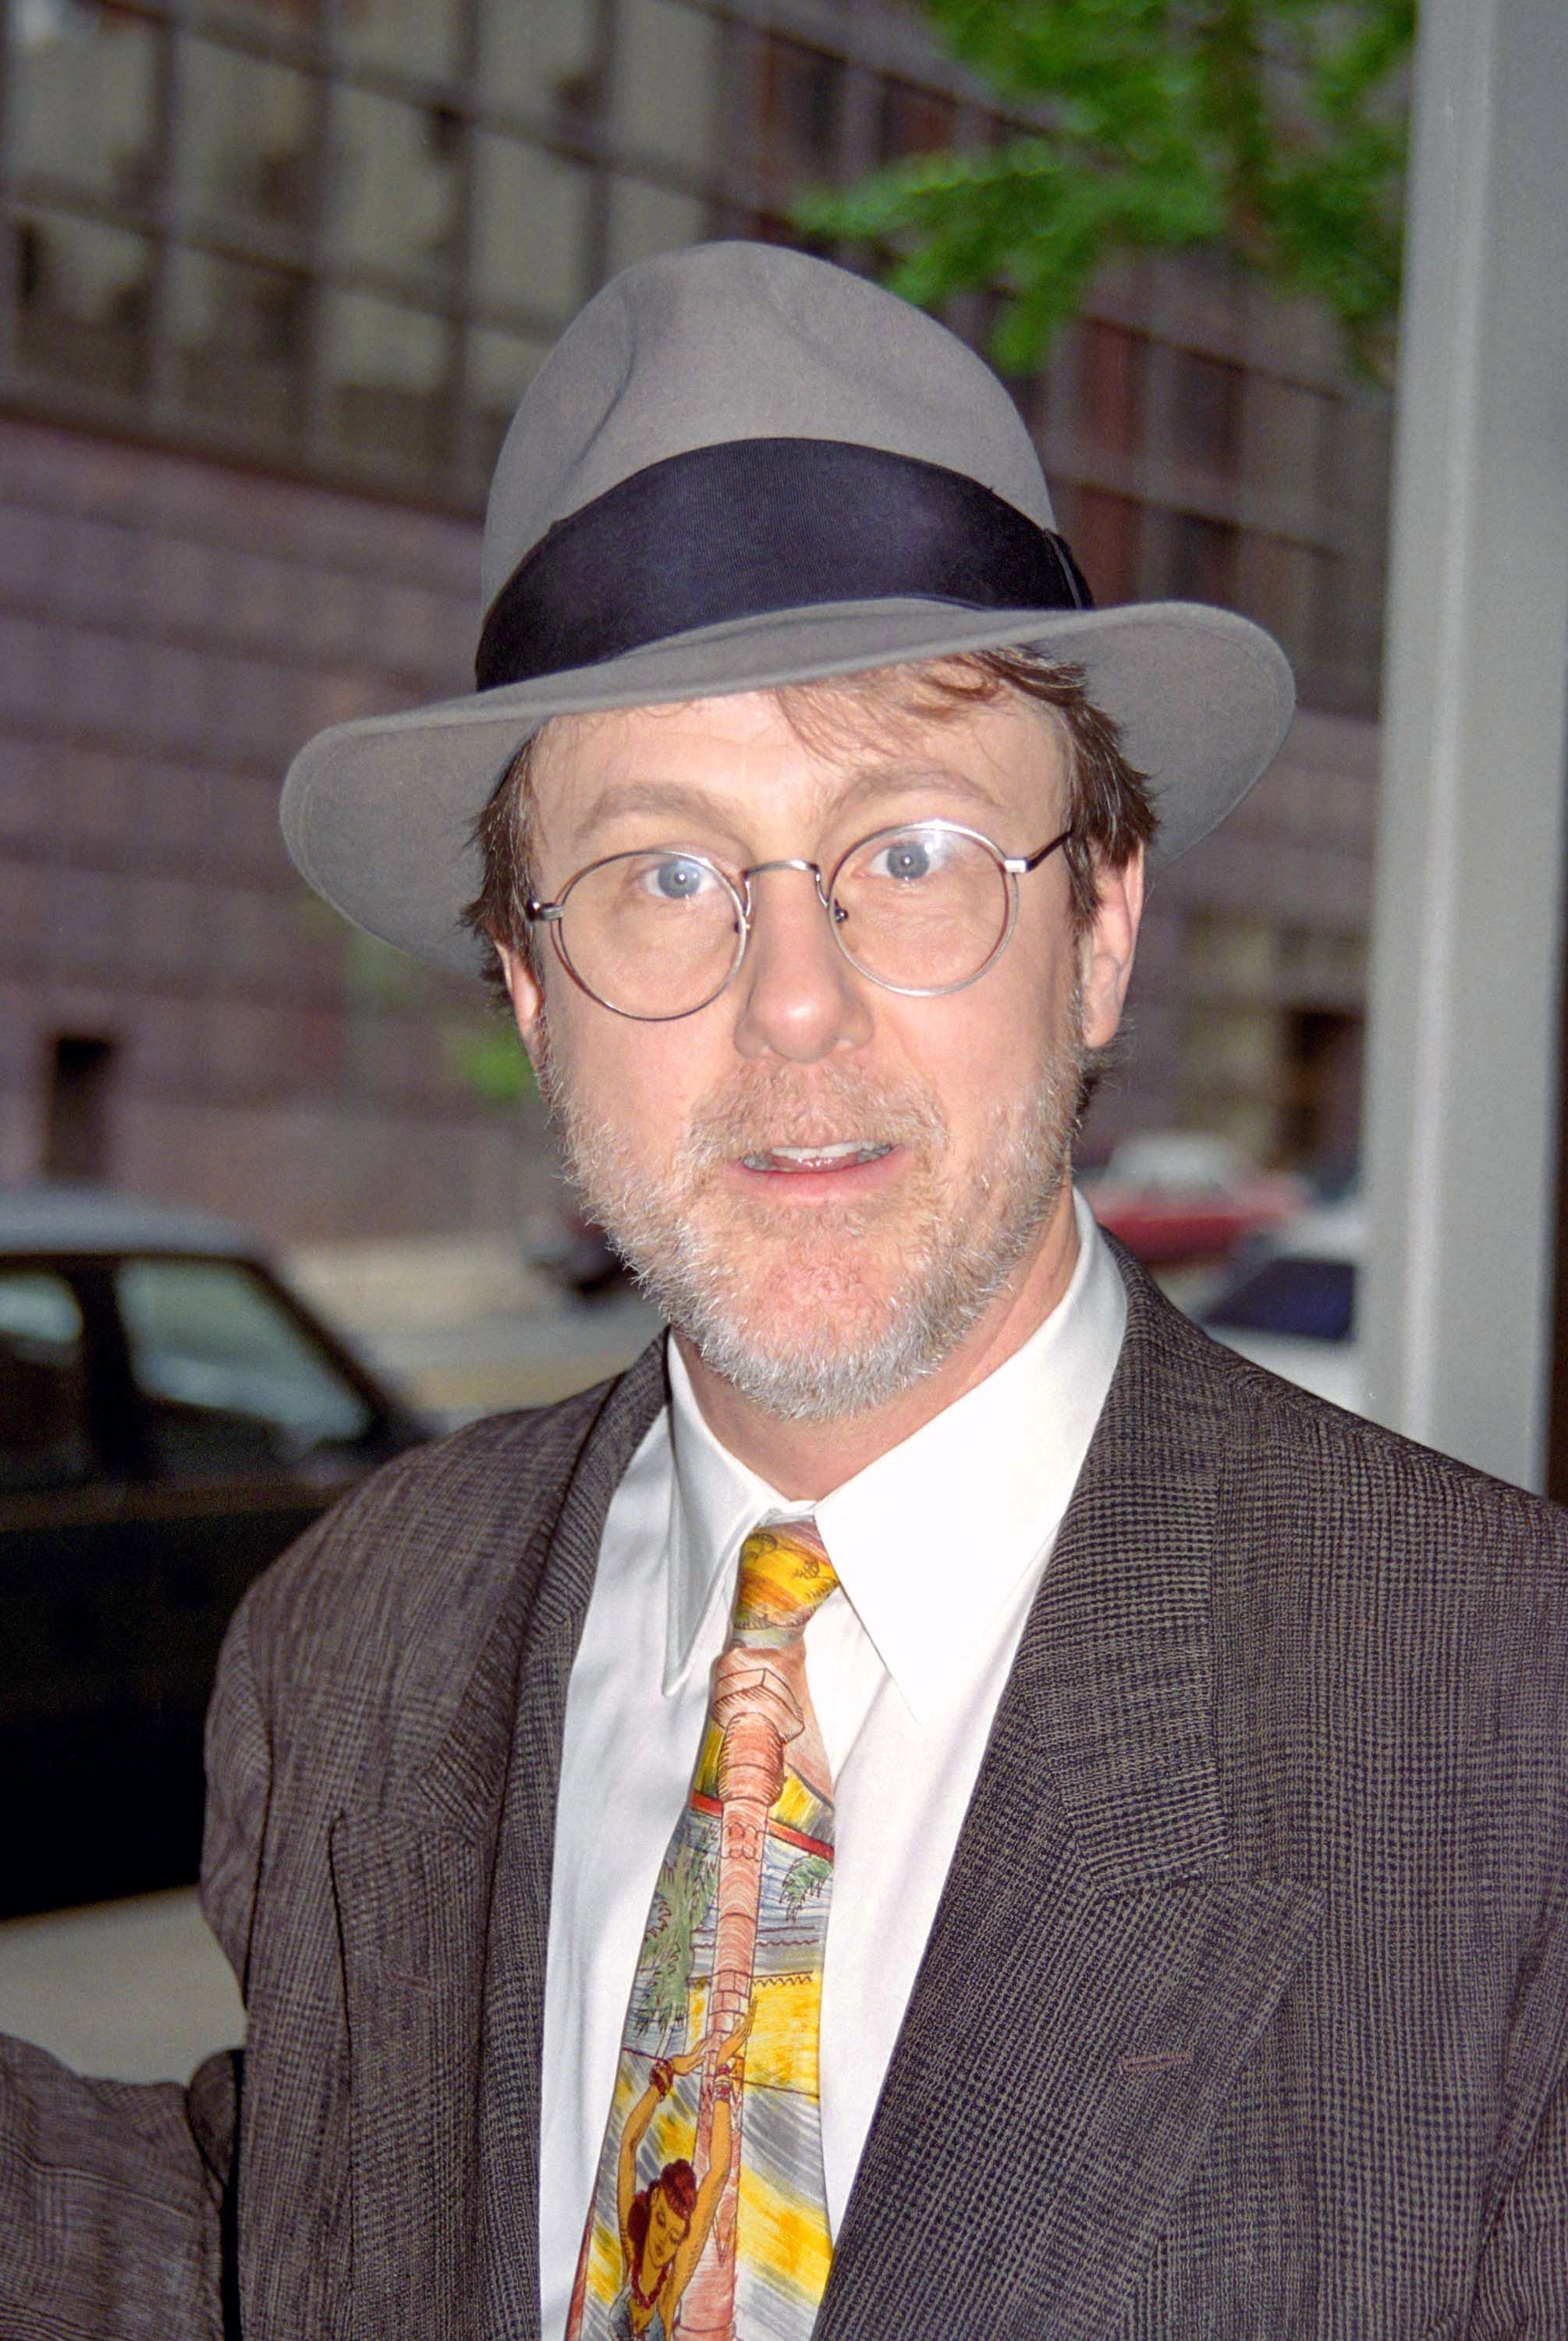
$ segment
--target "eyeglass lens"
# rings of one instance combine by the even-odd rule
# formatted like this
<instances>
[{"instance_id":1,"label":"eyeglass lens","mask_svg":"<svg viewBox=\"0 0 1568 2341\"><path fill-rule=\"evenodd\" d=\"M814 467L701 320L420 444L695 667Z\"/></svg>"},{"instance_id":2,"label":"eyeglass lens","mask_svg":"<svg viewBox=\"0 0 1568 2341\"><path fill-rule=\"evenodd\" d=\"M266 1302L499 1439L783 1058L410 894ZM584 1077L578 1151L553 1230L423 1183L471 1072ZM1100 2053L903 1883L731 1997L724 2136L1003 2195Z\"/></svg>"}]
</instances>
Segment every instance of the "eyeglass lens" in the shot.
<instances>
[{"instance_id":1,"label":"eyeglass lens","mask_svg":"<svg viewBox=\"0 0 1568 2341\"><path fill-rule=\"evenodd\" d=\"M1007 874L989 845L958 830L928 824L873 836L853 850L838 872L832 899L841 915L838 930L840 945L861 971L884 985L914 991L939 991L961 983L981 971L1007 929L1009 903Z\"/></svg>"},{"instance_id":2,"label":"eyeglass lens","mask_svg":"<svg viewBox=\"0 0 1568 2341\"><path fill-rule=\"evenodd\" d=\"M738 962L743 937L742 902L735 890L716 868L697 857L657 850L617 855L581 872L566 895L556 931L561 953L581 982L604 1004L631 1017L665 1018L680 1015L706 1003L723 987Z\"/></svg>"},{"instance_id":3,"label":"eyeglass lens","mask_svg":"<svg viewBox=\"0 0 1568 2341\"><path fill-rule=\"evenodd\" d=\"M563 955L581 982L604 1004L633 1018L666 1019L690 1012L716 996L735 971L745 929L741 898L729 880L704 858L663 848L613 856L580 874L565 898L556 934ZM831 901L836 938L850 962L879 984L914 992L938 992L969 981L983 970L1007 932L1010 903L1007 874L994 849L978 838L941 823L924 823L877 833L851 850L839 868Z\"/></svg>"}]
</instances>

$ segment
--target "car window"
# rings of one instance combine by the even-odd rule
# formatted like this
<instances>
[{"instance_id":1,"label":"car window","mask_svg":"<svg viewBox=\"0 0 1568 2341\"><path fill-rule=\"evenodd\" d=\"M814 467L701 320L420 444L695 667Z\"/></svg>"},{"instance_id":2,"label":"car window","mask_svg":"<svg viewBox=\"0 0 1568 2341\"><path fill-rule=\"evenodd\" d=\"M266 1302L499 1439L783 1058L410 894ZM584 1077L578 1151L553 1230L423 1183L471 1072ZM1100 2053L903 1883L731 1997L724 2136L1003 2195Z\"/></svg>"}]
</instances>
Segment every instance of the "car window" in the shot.
<instances>
[{"instance_id":1,"label":"car window","mask_svg":"<svg viewBox=\"0 0 1568 2341\"><path fill-rule=\"evenodd\" d=\"M1355 1266L1351 1261L1303 1254L1277 1256L1266 1261L1203 1312L1203 1322L1209 1326L1325 1341L1345 1341L1353 1335L1355 1305Z\"/></svg>"},{"instance_id":2,"label":"car window","mask_svg":"<svg viewBox=\"0 0 1568 2341\"><path fill-rule=\"evenodd\" d=\"M1221 1141L1168 1134L1125 1141L1113 1151L1105 1171L1107 1183L1172 1194L1222 1194L1246 1180L1250 1167L1239 1151Z\"/></svg>"},{"instance_id":3,"label":"car window","mask_svg":"<svg viewBox=\"0 0 1568 2341\"><path fill-rule=\"evenodd\" d=\"M162 1473L184 1477L274 1469L297 1463L313 1451L354 1441L372 1426L372 1409L258 1278L233 1261L144 1259L123 1263L116 1281L135 1382L146 1400L154 1461Z\"/></svg>"},{"instance_id":4,"label":"car window","mask_svg":"<svg viewBox=\"0 0 1568 2341\"><path fill-rule=\"evenodd\" d=\"M0 1269L0 1490L23 1492L74 1484L87 1479L94 1467L87 1424L84 1328L80 1309L69 1283L55 1272L30 1269Z\"/></svg>"}]
</instances>

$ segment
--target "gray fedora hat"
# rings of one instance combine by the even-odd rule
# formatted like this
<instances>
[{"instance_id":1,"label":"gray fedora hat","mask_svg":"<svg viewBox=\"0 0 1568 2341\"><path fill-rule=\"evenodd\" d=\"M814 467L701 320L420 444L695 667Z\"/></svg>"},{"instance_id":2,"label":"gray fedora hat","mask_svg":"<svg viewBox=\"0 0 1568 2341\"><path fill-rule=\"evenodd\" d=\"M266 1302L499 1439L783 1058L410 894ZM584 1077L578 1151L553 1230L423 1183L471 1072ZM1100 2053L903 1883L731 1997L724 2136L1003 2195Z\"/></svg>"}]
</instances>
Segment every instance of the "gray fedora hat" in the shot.
<instances>
[{"instance_id":1,"label":"gray fedora hat","mask_svg":"<svg viewBox=\"0 0 1568 2341\"><path fill-rule=\"evenodd\" d=\"M703 697L987 648L1027 644L1082 666L1092 700L1119 724L1126 751L1155 784L1162 824L1156 861L1166 863L1205 834L1254 783L1278 749L1295 706L1289 664L1267 633L1233 613L1182 602L1096 609L1054 521L1036 449L1006 389L978 357L929 316L849 272L783 247L733 241L688 248L633 266L609 284L573 321L521 401L501 452L489 500L482 555L483 623L474 694L323 731L293 762L281 812L288 851L309 882L359 926L442 967L474 973L481 954L459 917L481 882L473 825L520 745L554 714Z\"/></svg>"}]
</instances>

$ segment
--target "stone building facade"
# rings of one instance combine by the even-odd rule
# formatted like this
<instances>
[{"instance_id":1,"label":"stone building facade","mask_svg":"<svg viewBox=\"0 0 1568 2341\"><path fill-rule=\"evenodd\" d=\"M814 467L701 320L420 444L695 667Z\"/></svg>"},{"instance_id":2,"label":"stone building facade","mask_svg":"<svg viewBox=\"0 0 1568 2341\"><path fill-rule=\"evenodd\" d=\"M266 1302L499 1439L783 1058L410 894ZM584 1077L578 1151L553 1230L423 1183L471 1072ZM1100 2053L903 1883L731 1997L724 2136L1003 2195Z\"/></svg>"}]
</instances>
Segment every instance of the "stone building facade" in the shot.
<instances>
[{"instance_id":1,"label":"stone building facade","mask_svg":"<svg viewBox=\"0 0 1568 2341\"><path fill-rule=\"evenodd\" d=\"M472 523L13 419L0 427L0 1177L74 1172L238 1213L281 1239L505 1226L542 1183L537 1135L484 1104L462 1066L491 1028L476 999L350 931L303 887L283 851L277 828L278 778L297 744L324 722L463 689L475 628L477 532Z\"/></svg>"}]
</instances>

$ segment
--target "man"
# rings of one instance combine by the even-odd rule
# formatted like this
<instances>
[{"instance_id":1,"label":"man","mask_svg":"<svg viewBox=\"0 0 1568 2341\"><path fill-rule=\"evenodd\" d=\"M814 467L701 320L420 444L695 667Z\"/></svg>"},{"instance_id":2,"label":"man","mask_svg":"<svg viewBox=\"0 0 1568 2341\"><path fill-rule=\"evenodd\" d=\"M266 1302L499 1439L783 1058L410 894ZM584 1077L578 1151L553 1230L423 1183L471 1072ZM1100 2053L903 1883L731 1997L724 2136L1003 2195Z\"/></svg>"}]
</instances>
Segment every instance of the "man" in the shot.
<instances>
[{"instance_id":1,"label":"man","mask_svg":"<svg viewBox=\"0 0 1568 2341\"><path fill-rule=\"evenodd\" d=\"M34 2051L9 2052L1 2266L7 2334L328 2336L1122 2336L1122 2341L1523 2341L1568 2334L1568 1549L1551 1509L1308 1399L1206 1342L1095 1232L1067 1175L1077 1097L1119 1022L1149 855L1169 859L1224 813L1274 753L1291 706L1280 654L1241 621L1185 606L1093 612L1007 395L942 330L854 278L781 250L719 244L633 269L590 304L534 384L501 458L489 520L479 698L323 734L290 775L284 825L300 867L352 918L439 962L471 968L472 903L586 1193L666 1310L673 1334L608 1390L472 1429L377 1476L254 1589L232 1631L212 1711L205 1906L248 1994L245 2055L204 2066L187 2094L78 2082Z\"/></svg>"}]
</instances>

